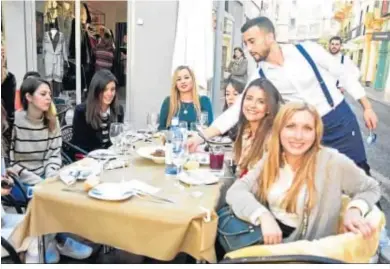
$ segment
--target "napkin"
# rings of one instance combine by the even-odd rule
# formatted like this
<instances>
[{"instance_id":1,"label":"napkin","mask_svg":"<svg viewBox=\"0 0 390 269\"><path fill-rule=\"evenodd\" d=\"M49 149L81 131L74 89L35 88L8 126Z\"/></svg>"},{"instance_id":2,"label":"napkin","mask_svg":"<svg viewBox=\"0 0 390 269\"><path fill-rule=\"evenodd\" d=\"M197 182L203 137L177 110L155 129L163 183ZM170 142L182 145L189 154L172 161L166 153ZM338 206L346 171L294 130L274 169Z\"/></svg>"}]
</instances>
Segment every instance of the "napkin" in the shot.
<instances>
[{"instance_id":1,"label":"napkin","mask_svg":"<svg viewBox=\"0 0 390 269\"><path fill-rule=\"evenodd\" d=\"M155 187L151 185L135 179L129 181L125 181L121 183L124 189L125 188L127 190L137 190L144 193L149 194L153 194L157 193L160 189Z\"/></svg>"}]
</instances>

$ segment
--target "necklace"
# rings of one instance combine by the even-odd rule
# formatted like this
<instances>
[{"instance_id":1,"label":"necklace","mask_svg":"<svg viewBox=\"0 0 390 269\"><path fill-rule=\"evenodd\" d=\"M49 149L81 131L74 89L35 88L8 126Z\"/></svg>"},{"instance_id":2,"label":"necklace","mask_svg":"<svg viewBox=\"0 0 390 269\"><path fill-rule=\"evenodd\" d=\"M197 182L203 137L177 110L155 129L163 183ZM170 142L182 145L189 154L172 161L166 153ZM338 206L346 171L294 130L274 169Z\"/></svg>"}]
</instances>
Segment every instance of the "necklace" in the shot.
<instances>
[{"instance_id":1,"label":"necklace","mask_svg":"<svg viewBox=\"0 0 390 269\"><path fill-rule=\"evenodd\" d=\"M181 102L181 106L182 105L184 110L183 111L183 112L186 116L188 113L188 109L191 104L192 103L185 103ZM187 105L189 106L186 106Z\"/></svg>"}]
</instances>

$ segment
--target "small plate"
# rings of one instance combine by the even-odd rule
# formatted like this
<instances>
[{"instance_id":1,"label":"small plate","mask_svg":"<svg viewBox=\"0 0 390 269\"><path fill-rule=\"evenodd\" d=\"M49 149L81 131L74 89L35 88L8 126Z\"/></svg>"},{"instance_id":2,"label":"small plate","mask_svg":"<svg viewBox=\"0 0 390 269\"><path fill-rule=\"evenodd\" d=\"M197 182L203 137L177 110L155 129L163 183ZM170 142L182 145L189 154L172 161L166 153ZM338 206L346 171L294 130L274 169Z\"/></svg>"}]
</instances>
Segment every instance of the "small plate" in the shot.
<instances>
[{"instance_id":1,"label":"small plate","mask_svg":"<svg viewBox=\"0 0 390 269\"><path fill-rule=\"evenodd\" d=\"M221 145L230 145L234 142L228 137L224 136L225 137L220 136L212 138L208 141L210 144Z\"/></svg>"},{"instance_id":2,"label":"small plate","mask_svg":"<svg viewBox=\"0 0 390 269\"><path fill-rule=\"evenodd\" d=\"M88 193L89 196L96 199L110 201L120 201L128 199L137 194L134 190L129 190L123 189L121 184L119 183L103 183L91 189Z\"/></svg>"},{"instance_id":3,"label":"small plate","mask_svg":"<svg viewBox=\"0 0 390 269\"><path fill-rule=\"evenodd\" d=\"M219 179L219 178L209 171L207 170L201 169L197 169L199 170L190 170L185 172L180 175L179 180L184 183L191 185L208 185L218 183Z\"/></svg>"},{"instance_id":4,"label":"small plate","mask_svg":"<svg viewBox=\"0 0 390 269\"><path fill-rule=\"evenodd\" d=\"M110 150L106 149L100 149L96 150L89 152L87 156L91 158L101 160L105 160L117 157L117 154L114 152Z\"/></svg>"},{"instance_id":5,"label":"small plate","mask_svg":"<svg viewBox=\"0 0 390 269\"><path fill-rule=\"evenodd\" d=\"M142 157L153 161L158 164L162 164L165 163L165 156L163 157L156 157L151 154L157 150L163 150L165 153L165 148L162 146L144 146L146 147L141 147L137 150L137 154Z\"/></svg>"}]
</instances>

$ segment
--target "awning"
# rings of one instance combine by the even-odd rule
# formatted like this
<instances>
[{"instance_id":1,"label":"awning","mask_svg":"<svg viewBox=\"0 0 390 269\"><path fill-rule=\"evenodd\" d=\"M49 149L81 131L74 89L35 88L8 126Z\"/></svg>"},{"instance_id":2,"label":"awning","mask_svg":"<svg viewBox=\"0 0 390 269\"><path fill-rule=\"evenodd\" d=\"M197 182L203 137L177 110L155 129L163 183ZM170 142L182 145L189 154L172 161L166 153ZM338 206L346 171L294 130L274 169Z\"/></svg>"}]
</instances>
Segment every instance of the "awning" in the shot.
<instances>
[{"instance_id":1,"label":"awning","mask_svg":"<svg viewBox=\"0 0 390 269\"><path fill-rule=\"evenodd\" d=\"M184 1L179 1L178 16L176 28L176 34L172 65L172 74L177 67L181 65L187 65L194 71L198 85L204 89L207 89L207 81L213 77L213 22L212 13L213 5L212 0L186 0Z\"/></svg>"}]
</instances>

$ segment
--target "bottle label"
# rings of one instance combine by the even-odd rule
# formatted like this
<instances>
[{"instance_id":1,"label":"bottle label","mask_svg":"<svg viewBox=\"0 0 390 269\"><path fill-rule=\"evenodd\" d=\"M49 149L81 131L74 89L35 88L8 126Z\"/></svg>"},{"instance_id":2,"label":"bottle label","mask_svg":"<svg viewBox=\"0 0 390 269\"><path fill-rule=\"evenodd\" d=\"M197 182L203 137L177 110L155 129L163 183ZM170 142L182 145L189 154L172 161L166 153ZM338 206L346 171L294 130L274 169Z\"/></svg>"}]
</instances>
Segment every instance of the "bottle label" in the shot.
<instances>
[{"instance_id":1,"label":"bottle label","mask_svg":"<svg viewBox=\"0 0 390 269\"><path fill-rule=\"evenodd\" d=\"M165 164L169 164L168 165L172 164L172 155L173 147L172 143L167 142L165 145Z\"/></svg>"}]
</instances>

